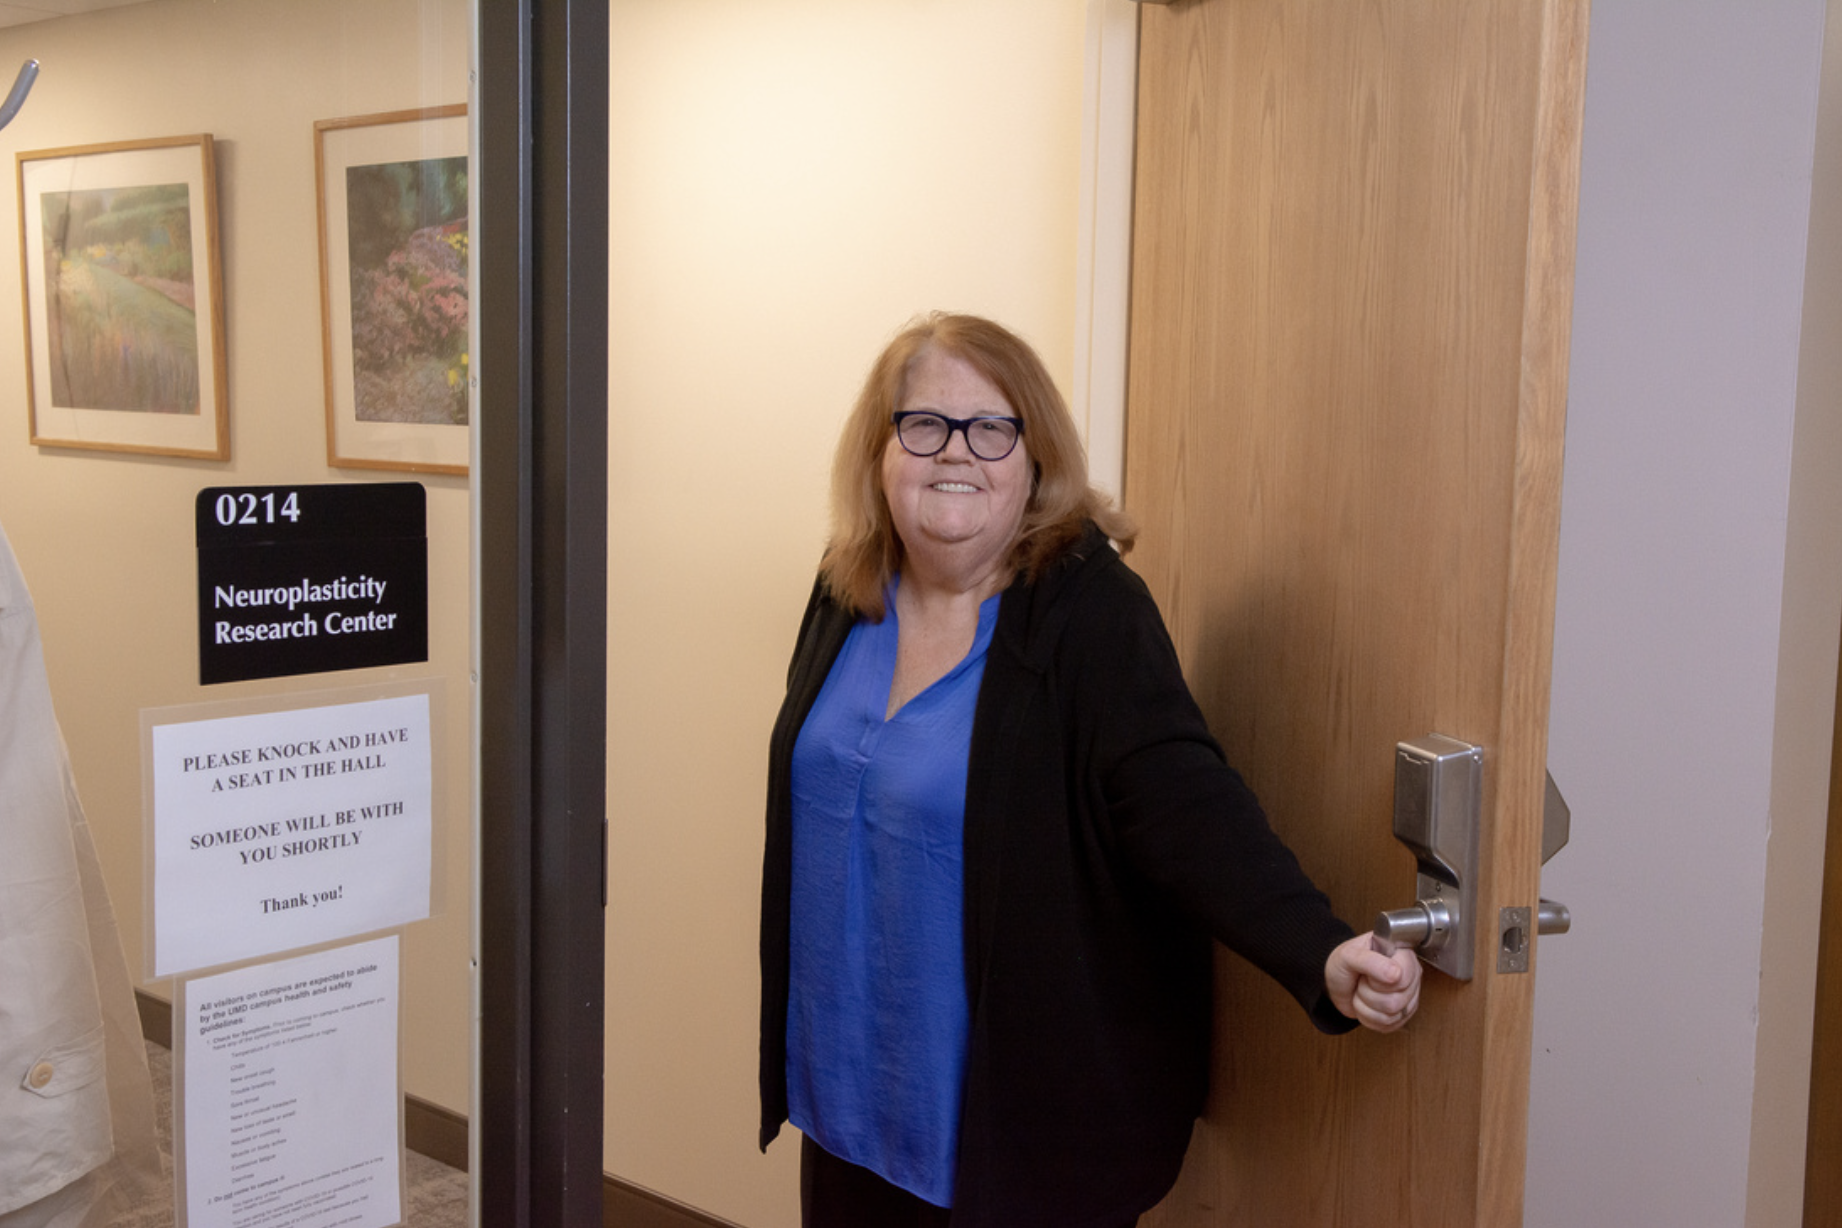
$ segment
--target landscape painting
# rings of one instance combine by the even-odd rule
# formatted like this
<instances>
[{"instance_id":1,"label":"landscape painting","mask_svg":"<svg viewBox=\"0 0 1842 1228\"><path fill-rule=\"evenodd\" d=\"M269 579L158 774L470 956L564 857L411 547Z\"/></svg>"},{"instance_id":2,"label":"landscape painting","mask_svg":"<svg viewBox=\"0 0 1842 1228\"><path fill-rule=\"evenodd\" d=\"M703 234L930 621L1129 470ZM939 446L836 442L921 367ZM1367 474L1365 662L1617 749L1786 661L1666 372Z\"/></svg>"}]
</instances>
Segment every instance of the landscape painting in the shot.
<instances>
[{"instance_id":1,"label":"landscape painting","mask_svg":"<svg viewBox=\"0 0 1842 1228\"><path fill-rule=\"evenodd\" d=\"M329 464L334 466L464 474L468 469L473 384L469 351L469 281L470 253L468 132L464 105L317 121L316 137Z\"/></svg>"},{"instance_id":2,"label":"landscape painting","mask_svg":"<svg viewBox=\"0 0 1842 1228\"><path fill-rule=\"evenodd\" d=\"M33 443L43 446L120 450L223 459L229 455L213 143L209 134L19 153L18 162L22 262L26 285L29 399Z\"/></svg>"},{"instance_id":3,"label":"landscape painting","mask_svg":"<svg viewBox=\"0 0 1842 1228\"><path fill-rule=\"evenodd\" d=\"M188 188L183 184L44 193L42 201L52 404L62 407L162 413L198 413L200 389Z\"/></svg>"}]
</instances>

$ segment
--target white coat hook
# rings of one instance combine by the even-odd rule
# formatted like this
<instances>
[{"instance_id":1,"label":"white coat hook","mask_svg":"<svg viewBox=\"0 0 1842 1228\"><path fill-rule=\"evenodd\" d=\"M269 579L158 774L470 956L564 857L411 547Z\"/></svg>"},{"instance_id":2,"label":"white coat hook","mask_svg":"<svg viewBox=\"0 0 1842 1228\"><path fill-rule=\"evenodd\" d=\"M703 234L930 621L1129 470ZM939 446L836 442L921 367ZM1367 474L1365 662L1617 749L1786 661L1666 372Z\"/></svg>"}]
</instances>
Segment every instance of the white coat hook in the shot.
<instances>
[{"instance_id":1,"label":"white coat hook","mask_svg":"<svg viewBox=\"0 0 1842 1228\"><path fill-rule=\"evenodd\" d=\"M23 105L39 72L39 63L35 59L26 61L21 68L11 89L4 101L0 103L0 130L11 122Z\"/></svg>"}]
</instances>

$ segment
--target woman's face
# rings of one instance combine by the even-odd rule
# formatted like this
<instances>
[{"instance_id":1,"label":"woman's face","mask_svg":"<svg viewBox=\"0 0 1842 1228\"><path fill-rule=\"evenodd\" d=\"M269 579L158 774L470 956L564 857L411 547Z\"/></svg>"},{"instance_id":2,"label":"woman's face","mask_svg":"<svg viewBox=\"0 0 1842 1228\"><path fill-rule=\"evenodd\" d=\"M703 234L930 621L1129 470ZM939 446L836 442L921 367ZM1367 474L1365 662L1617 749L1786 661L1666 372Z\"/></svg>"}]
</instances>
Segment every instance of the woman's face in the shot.
<instances>
[{"instance_id":1,"label":"woman's face","mask_svg":"<svg viewBox=\"0 0 1842 1228\"><path fill-rule=\"evenodd\" d=\"M928 458L908 454L893 433L886 444L881 471L883 487L896 530L912 560L921 565L943 564L967 575L1002 567L1019 530L1030 494L1031 468L1025 438L1001 461L982 460L972 453L961 431L953 431L942 451ZM912 363L900 410L929 410L954 419L1015 415L1015 411L995 385L964 360L930 346Z\"/></svg>"}]
</instances>

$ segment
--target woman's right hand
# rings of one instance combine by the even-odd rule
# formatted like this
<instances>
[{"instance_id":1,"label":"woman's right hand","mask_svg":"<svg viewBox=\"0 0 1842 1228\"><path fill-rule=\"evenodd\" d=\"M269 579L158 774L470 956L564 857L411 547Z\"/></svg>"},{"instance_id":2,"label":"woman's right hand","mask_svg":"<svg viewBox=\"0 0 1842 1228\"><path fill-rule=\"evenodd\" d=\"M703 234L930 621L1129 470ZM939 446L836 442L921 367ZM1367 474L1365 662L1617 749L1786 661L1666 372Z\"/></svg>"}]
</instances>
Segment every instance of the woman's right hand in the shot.
<instances>
[{"instance_id":1,"label":"woman's right hand","mask_svg":"<svg viewBox=\"0 0 1842 1228\"><path fill-rule=\"evenodd\" d=\"M1376 1032L1389 1033L1401 1029L1417 1010L1422 968L1415 950L1403 947L1384 954L1373 935L1364 933L1337 946L1326 962L1325 981L1331 1000L1340 1012Z\"/></svg>"}]
</instances>

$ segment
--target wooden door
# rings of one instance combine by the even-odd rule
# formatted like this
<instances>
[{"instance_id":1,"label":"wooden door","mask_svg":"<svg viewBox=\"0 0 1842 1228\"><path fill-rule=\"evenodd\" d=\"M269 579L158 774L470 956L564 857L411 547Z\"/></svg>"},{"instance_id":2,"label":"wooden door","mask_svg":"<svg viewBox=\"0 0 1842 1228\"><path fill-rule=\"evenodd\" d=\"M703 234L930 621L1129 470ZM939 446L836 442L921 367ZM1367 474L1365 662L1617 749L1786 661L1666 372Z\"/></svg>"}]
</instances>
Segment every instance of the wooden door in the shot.
<instances>
[{"instance_id":1,"label":"wooden door","mask_svg":"<svg viewBox=\"0 0 1842 1228\"><path fill-rule=\"evenodd\" d=\"M1125 501L1143 528L1133 562L1156 592L1212 726L1306 865L1359 930L1382 908L1412 903L1413 861L1389 834L1395 742L1435 731L1484 746L1486 762L1477 977L1462 984L1430 971L1420 1016L1403 1036L1318 1037L1287 998L1230 955L1220 962L1216 1061L1209 1111L1178 1187L1146 1225L1502 1226L1521 1222L1533 975L1496 972L1499 909L1536 906L1587 6L1585 0L1183 0L1142 11Z\"/></svg>"}]
</instances>

